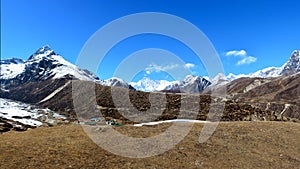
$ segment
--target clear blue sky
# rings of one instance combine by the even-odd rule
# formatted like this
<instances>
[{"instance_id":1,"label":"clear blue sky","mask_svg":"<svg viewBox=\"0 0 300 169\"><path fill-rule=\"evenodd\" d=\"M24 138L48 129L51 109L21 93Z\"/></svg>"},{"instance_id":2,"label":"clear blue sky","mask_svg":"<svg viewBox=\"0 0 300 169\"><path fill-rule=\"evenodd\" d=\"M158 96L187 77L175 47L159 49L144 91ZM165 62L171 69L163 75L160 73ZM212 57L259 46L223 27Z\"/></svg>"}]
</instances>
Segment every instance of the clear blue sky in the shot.
<instances>
[{"instance_id":1,"label":"clear blue sky","mask_svg":"<svg viewBox=\"0 0 300 169\"><path fill-rule=\"evenodd\" d=\"M296 49L300 49L300 1L294 0L199 0L190 1L186 0L111 0L107 1L95 0L12 0L1 0L1 59L18 57L26 60L36 49L44 45L48 44L68 61L75 63L81 49L87 40L100 28L111 21L126 15L141 12L161 12L176 15L187 20L195 25L204 32L214 45L221 58L226 74L231 73L237 74L248 73L270 66L280 66L289 59L291 52ZM144 35L128 39L118 45L108 54L97 74L101 78L106 79L112 76L114 69L126 56L135 51L146 48L160 48L168 50L181 56L185 62L195 64L191 69L197 75L205 75L205 71L189 49L175 41L162 36L150 35ZM156 78L163 78L162 74ZM235 49L235 52L226 53Z\"/></svg>"}]
</instances>

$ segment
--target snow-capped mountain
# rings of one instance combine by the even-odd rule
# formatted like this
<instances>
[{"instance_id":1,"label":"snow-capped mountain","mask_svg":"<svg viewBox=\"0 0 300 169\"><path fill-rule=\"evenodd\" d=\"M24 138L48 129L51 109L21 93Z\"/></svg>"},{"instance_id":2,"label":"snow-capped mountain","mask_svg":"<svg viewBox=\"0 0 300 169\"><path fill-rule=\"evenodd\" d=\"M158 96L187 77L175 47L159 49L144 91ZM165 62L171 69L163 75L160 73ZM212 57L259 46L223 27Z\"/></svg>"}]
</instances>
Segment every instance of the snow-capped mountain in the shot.
<instances>
[{"instance_id":1,"label":"snow-capped mountain","mask_svg":"<svg viewBox=\"0 0 300 169\"><path fill-rule=\"evenodd\" d=\"M76 66L67 61L61 56L57 54L48 46L44 46L38 50L32 55L30 56L28 60L25 64L26 65L25 70L27 67L29 71L33 70L37 71L39 77L45 78L52 77L55 79L61 78L65 77L70 76L76 79L85 80L96 80L99 78L91 72L87 70L79 68Z\"/></svg>"},{"instance_id":2,"label":"snow-capped mountain","mask_svg":"<svg viewBox=\"0 0 300 169\"><path fill-rule=\"evenodd\" d=\"M12 80L21 84L30 81L41 81L46 80L51 78L55 79L64 78L73 78L83 80L98 80L97 76L87 70L81 69L67 61L61 56L57 54L48 46L43 46L36 51L33 55L31 55L27 61L17 64L21 67L24 67L23 70L17 70L16 73L14 68L10 70L13 74L17 74L11 80ZM2 69L2 63L1 66Z\"/></svg>"},{"instance_id":3,"label":"snow-capped mountain","mask_svg":"<svg viewBox=\"0 0 300 169\"><path fill-rule=\"evenodd\" d=\"M186 93L198 93L205 89L205 88L211 84L211 82L202 77L199 76L187 75L183 81L172 81L172 82L165 80L152 80L148 78L144 78L140 80L137 82L131 82L130 84L136 89L142 91L152 92L153 91L164 91Z\"/></svg>"},{"instance_id":4,"label":"snow-capped mountain","mask_svg":"<svg viewBox=\"0 0 300 169\"><path fill-rule=\"evenodd\" d=\"M212 86L217 86L224 85L234 80L244 77L257 78L255 77L262 78L271 78L280 76L280 74L282 70L282 68L274 67L270 67L263 69L253 73L247 74L249 75L241 74L236 75L231 73L229 73L226 77L224 74L220 73L216 76L215 76L211 82L212 82Z\"/></svg>"},{"instance_id":5,"label":"snow-capped mountain","mask_svg":"<svg viewBox=\"0 0 300 169\"><path fill-rule=\"evenodd\" d=\"M261 70L256 71L258 72L251 73L247 76L249 77L253 77L268 78L272 78L280 76L281 72L282 72L282 68L280 67L267 67L269 68L265 68Z\"/></svg>"},{"instance_id":6,"label":"snow-capped mountain","mask_svg":"<svg viewBox=\"0 0 300 169\"><path fill-rule=\"evenodd\" d=\"M119 78L115 77L112 77L112 78L105 80L98 80L95 82L104 86L110 86L121 87L131 89L135 89L132 86L123 80Z\"/></svg>"},{"instance_id":7,"label":"snow-capped mountain","mask_svg":"<svg viewBox=\"0 0 300 169\"><path fill-rule=\"evenodd\" d=\"M222 73L217 74L212 80L211 79L212 85L216 85L218 84L222 85L227 83L229 82L231 78L236 78L234 74L231 73L227 76L226 76Z\"/></svg>"},{"instance_id":8,"label":"snow-capped mountain","mask_svg":"<svg viewBox=\"0 0 300 169\"><path fill-rule=\"evenodd\" d=\"M210 85L211 85L211 82L202 77L199 76L187 75L183 81L176 81L174 82L170 85L166 86L163 90L164 91L168 91L186 93L199 93L204 90L204 89Z\"/></svg>"},{"instance_id":9,"label":"snow-capped mountain","mask_svg":"<svg viewBox=\"0 0 300 169\"><path fill-rule=\"evenodd\" d=\"M67 78L73 78L83 80L89 80L91 81L98 80L97 76L87 70L81 69L67 61L61 56L57 54L48 46L44 46L38 49L33 55L31 55L27 61L23 61L19 59L1 60L1 83L6 83L23 84L27 82L43 81L52 78L52 79Z\"/></svg>"},{"instance_id":10,"label":"snow-capped mountain","mask_svg":"<svg viewBox=\"0 0 300 169\"><path fill-rule=\"evenodd\" d=\"M165 88L173 83L175 83L165 80L154 80L145 77L137 82L131 82L130 85L134 87L137 90L149 92L154 91L160 91L165 89Z\"/></svg>"}]
</instances>

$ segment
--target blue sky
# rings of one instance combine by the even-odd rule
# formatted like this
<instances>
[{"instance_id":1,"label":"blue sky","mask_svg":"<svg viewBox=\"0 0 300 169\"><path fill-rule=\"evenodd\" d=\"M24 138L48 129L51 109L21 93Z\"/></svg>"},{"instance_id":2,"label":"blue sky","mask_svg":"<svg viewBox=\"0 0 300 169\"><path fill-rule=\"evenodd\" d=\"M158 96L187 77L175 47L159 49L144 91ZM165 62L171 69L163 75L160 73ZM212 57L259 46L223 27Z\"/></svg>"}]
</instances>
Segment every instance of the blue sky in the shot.
<instances>
[{"instance_id":1,"label":"blue sky","mask_svg":"<svg viewBox=\"0 0 300 169\"><path fill-rule=\"evenodd\" d=\"M237 74L248 73L270 66L280 66L289 59L291 52L296 49L300 49L300 2L296 0L204 0L186 1L180 0L112 0L108 1L94 0L19 0L1 0L1 59L18 57L26 60L36 49L44 45L48 44L68 61L75 63L82 48L88 39L99 29L106 24L120 17L139 12L162 12L178 16L191 22L206 34L219 54L226 74L231 73ZM172 52L181 57L195 75L206 75L205 69L195 55L189 48L173 39L157 35L139 35L122 41L109 52L97 72L98 76L103 79L111 78L116 67L122 60L135 51L147 48L161 48ZM155 79L161 79L168 78L166 73L162 73L163 70L171 69L173 65L150 65L145 71L140 73L135 80L144 76L148 76ZM146 70L151 70L149 75Z\"/></svg>"}]
</instances>

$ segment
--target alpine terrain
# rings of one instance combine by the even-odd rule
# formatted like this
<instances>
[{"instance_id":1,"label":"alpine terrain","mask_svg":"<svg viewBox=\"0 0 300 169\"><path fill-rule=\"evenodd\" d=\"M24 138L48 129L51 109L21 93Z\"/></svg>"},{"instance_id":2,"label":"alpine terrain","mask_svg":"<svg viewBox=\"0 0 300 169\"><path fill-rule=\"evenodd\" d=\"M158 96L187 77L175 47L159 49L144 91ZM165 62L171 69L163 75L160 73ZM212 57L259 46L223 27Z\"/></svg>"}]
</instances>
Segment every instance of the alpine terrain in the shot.
<instances>
[{"instance_id":1,"label":"alpine terrain","mask_svg":"<svg viewBox=\"0 0 300 169\"><path fill-rule=\"evenodd\" d=\"M116 77L106 80L102 80L88 70L82 69L67 61L48 46L40 48L25 61L17 58L1 60L0 121L0 141L1 147L0 164L5 168L14 168L19 167L21 163L26 168L38 168L42 163L45 168L50 168L56 165L65 168L80 168L88 166L92 168L102 167L115 168L130 167L142 168L146 165L151 168L158 167L167 167L171 164L181 168L193 168L197 167L212 168L263 168L267 166L279 166L283 168L292 168L300 165L298 144L300 113L300 94L299 51L294 51L288 61L281 68L272 67L264 69L248 75L220 74L210 81L202 77L189 75L181 81L152 80L146 77L137 82L128 83L121 79ZM78 123L90 131L93 136L97 137L98 132L106 132L110 126L121 133L133 137L143 138L155 136L165 131L170 127L172 123L179 123L184 126L189 123L195 123L194 127L186 138L173 149L158 156L152 157L145 161L119 157L102 149L89 139ZM198 143L199 131L204 127L202 123L212 123L215 119L220 119L221 123L208 141L202 144ZM219 106L218 109L223 110L220 114L213 114L218 118L212 118L210 112L213 106ZM84 89L90 87L95 90L95 97L91 97ZM222 91L226 89L226 96L212 95L213 92ZM79 101L79 107L74 108L75 102L78 106L78 97ZM177 159L184 159L184 165ZM80 91L73 94L73 90ZM21 133L14 133L18 131L25 131ZM33 128L37 129L26 131Z\"/></svg>"}]
</instances>

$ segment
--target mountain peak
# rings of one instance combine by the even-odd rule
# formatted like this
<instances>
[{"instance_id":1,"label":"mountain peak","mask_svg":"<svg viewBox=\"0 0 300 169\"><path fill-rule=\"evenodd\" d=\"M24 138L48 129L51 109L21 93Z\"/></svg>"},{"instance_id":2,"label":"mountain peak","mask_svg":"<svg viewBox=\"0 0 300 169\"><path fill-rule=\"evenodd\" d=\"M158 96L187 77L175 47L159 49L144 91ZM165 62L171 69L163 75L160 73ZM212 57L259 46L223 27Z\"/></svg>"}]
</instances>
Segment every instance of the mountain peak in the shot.
<instances>
[{"instance_id":1,"label":"mountain peak","mask_svg":"<svg viewBox=\"0 0 300 169\"><path fill-rule=\"evenodd\" d=\"M166 88L162 91L167 91L183 93L199 93L204 90L204 89L210 85L211 85L211 82L200 76L188 75L187 75L185 79L182 81L173 82L171 85L164 87Z\"/></svg>"},{"instance_id":2,"label":"mountain peak","mask_svg":"<svg viewBox=\"0 0 300 169\"><path fill-rule=\"evenodd\" d=\"M225 82L229 79L222 73L218 73L212 80L212 82L211 80L212 84L217 84L218 83ZM227 76L234 76L236 76L231 73Z\"/></svg>"},{"instance_id":3,"label":"mountain peak","mask_svg":"<svg viewBox=\"0 0 300 169\"><path fill-rule=\"evenodd\" d=\"M113 86L126 88L130 89L134 89L133 87L122 79L117 77L112 77L112 78L105 80L97 80L96 82L99 84L106 86Z\"/></svg>"},{"instance_id":4,"label":"mountain peak","mask_svg":"<svg viewBox=\"0 0 300 169\"><path fill-rule=\"evenodd\" d=\"M187 75L184 80L185 81L189 82L190 81L194 80L194 79L199 77L192 75Z\"/></svg>"},{"instance_id":5,"label":"mountain peak","mask_svg":"<svg viewBox=\"0 0 300 169\"><path fill-rule=\"evenodd\" d=\"M295 50L292 52L291 59L294 58L294 59L298 58L299 60L300 56L300 50Z\"/></svg>"},{"instance_id":6,"label":"mountain peak","mask_svg":"<svg viewBox=\"0 0 300 169\"><path fill-rule=\"evenodd\" d=\"M34 60L42 58L53 55L55 55L55 53L51 48L49 45L44 45L46 46L43 46L36 51L35 53L30 56L28 60Z\"/></svg>"},{"instance_id":7,"label":"mountain peak","mask_svg":"<svg viewBox=\"0 0 300 169\"><path fill-rule=\"evenodd\" d=\"M295 73L300 72L300 50L294 50L292 53L290 58L288 62L287 62L283 65L283 69L281 73L281 75L285 74L286 75L290 75Z\"/></svg>"},{"instance_id":8,"label":"mountain peak","mask_svg":"<svg viewBox=\"0 0 300 169\"><path fill-rule=\"evenodd\" d=\"M137 90L149 92L156 91L160 91L164 89L165 89L165 87L170 85L174 82L172 82L165 80L153 80L148 77L143 77L142 79L136 82L130 82L129 84L135 88Z\"/></svg>"}]
</instances>

